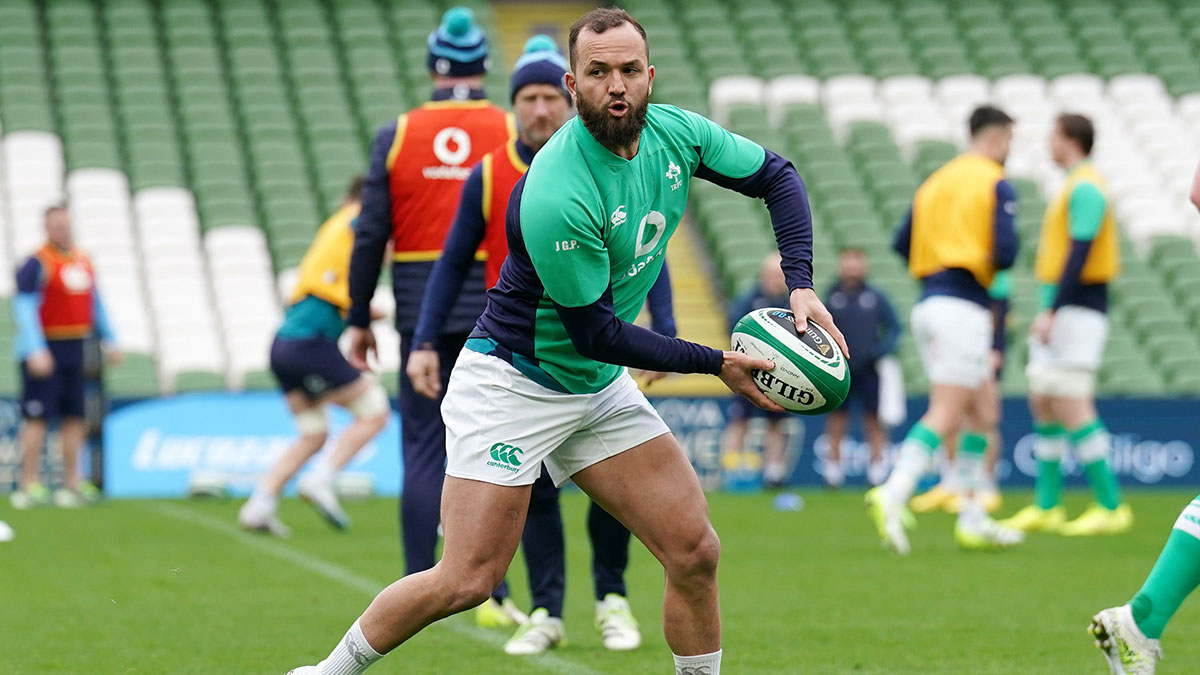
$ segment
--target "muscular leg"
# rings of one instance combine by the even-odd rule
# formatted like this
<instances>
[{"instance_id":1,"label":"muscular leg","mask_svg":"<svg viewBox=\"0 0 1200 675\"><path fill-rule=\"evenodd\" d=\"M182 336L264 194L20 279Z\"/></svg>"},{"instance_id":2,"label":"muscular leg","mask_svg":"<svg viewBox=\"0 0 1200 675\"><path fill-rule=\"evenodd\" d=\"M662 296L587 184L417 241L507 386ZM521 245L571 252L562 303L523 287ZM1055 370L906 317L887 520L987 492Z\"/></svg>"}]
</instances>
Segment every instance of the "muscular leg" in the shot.
<instances>
[{"instance_id":1,"label":"muscular leg","mask_svg":"<svg viewBox=\"0 0 1200 675\"><path fill-rule=\"evenodd\" d=\"M870 462L874 463L882 461L882 454L886 439L886 432L876 413L868 410L863 413L863 421L870 450Z\"/></svg>"},{"instance_id":2,"label":"muscular leg","mask_svg":"<svg viewBox=\"0 0 1200 675\"><path fill-rule=\"evenodd\" d=\"M1030 410L1034 421L1035 438L1033 452L1039 469L1035 481L1035 505L1042 509L1050 509L1059 505L1062 484L1061 461L1065 453L1067 444L1066 431L1061 421L1056 419L1053 398L1045 394L1031 393L1029 399Z\"/></svg>"},{"instance_id":3,"label":"muscular leg","mask_svg":"<svg viewBox=\"0 0 1200 675\"><path fill-rule=\"evenodd\" d=\"M710 654L720 650L721 632L716 572L721 544L709 520L706 502L696 475L674 437L668 433L586 468L573 476L574 481L596 502L628 527L663 565L666 575L663 609L664 636L673 653L680 656Z\"/></svg>"},{"instance_id":4,"label":"muscular leg","mask_svg":"<svg viewBox=\"0 0 1200 675\"><path fill-rule=\"evenodd\" d=\"M522 537L532 599L532 609L545 608L552 617L561 618L565 589L565 546L558 490L545 469L532 487L527 518Z\"/></svg>"},{"instance_id":5,"label":"muscular leg","mask_svg":"<svg viewBox=\"0 0 1200 675\"><path fill-rule=\"evenodd\" d=\"M48 424L44 419L27 419L23 421L20 431L19 441L22 452L22 470L20 484L20 488L23 492L28 489L31 484L38 482L38 473L42 451L45 445Z\"/></svg>"},{"instance_id":6,"label":"muscular leg","mask_svg":"<svg viewBox=\"0 0 1200 675\"><path fill-rule=\"evenodd\" d=\"M442 521L445 536L442 559L431 569L409 575L395 582L379 593L360 618L362 633L371 647L381 654L387 653L434 621L476 606L485 601L503 577L520 541L531 492L530 486L508 487L447 476L443 490Z\"/></svg>"},{"instance_id":7,"label":"muscular leg","mask_svg":"<svg viewBox=\"0 0 1200 675\"><path fill-rule=\"evenodd\" d=\"M965 386L933 383L930 389L930 405L924 416L910 430L903 443L898 461L886 483L882 486L891 499L898 503L907 502L938 446L944 443L950 448L950 437L957 433L972 397L973 390Z\"/></svg>"},{"instance_id":8,"label":"muscular leg","mask_svg":"<svg viewBox=\"0 0 1200 675\"><path fill-rule=\"evenodd\" d=\"M1111 450L1111 439L1099 416L1092 397L1057 397L1052 400L1055 415L1066 429L1077 456L1098 503L1107 509L1115 509L1121 505L1121 496L1119 484L1108 465L1107 460Z\"/></svg>"}]
</instances>

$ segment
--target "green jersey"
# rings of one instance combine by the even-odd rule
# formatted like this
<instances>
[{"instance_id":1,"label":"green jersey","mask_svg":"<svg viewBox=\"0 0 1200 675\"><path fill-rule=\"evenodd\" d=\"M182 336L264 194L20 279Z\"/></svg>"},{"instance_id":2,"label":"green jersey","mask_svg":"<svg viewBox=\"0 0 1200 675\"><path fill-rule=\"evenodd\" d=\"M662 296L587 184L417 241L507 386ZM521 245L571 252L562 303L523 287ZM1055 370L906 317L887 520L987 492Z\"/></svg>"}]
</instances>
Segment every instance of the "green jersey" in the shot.
<instances>
[{"instance_id":1,"label":"green jersey","mask_svg":"<svg viewBox=\"0 0 1200 675\"><path fill-rule=\"evenodd\" d=\"M668 242L684 214L691 177L695 174L735 188L760 172L768 155L761 146L728 131L697 114L668 105L650 105L636 155L631 161L618 157L594 139L578 116L563 126L537 154L530 168L510 197L507 224L510 251L496 288L489 294L489 305L480 320L474 339L468 346L488 353L498 346L519 370L550 388L573 394L598 392L621 375L623 365L636 366L637 357L619 358L627 351L646 355L645 368L660 363L681 364L677 359L651 357L648 352L686 352L692 346L695 372L712 371L712 350L665 337L657 346L632 344L647 337L616 335L626 328L610 324L634 321L660 272ZM598 353L580 354L578 330L573 344L569 318L597 305L610 314L608 323L595 324L593 333L615 335ZM620 362L622 366L596 359L597 355Z\"/></svg>"}]
</instances>

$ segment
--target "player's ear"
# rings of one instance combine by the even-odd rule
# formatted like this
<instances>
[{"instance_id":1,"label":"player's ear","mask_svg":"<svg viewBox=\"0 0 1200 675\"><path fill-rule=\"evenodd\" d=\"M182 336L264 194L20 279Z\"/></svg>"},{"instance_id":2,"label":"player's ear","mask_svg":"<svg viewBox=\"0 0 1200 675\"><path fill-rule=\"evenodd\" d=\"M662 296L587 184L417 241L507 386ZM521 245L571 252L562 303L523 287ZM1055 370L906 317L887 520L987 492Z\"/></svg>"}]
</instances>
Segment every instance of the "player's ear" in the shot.
<instances>
[{"instance_id":1,"label":"player's ear","mask_svg":"<svg viewBox=\"0 0 1200 675\"><path fill-rule=\"evenodd\" d=\"M568 71L563 76L565 86L573 99L576 94L576 79L572 72Z\"/></svg>"},{"instance_id":2,"label":"player's ear","mask_svg":"<svg viewBox=\"0 0 1200 675\"><path fill-rule=\"evenodd\" d=\"M652 94L653 84L655 73L655 69L653 65L648 65L648 94Z\"/></svg>"}]
</instances>

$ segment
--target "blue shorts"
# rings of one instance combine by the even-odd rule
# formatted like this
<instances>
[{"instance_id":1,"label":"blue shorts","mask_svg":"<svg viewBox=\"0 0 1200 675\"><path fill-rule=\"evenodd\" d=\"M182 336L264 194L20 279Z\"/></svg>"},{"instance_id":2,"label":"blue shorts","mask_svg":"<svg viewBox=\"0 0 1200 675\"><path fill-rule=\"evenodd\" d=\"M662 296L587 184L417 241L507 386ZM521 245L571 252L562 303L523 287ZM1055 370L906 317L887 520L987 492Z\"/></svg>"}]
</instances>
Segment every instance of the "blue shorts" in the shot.
<instances>
[{"instance_id":1,"label":"blue shorts","mask_svg":"<svg viewBox=\"0 0 1200 675\"><path fill-rule=\"evenodd\" d=\"M734 397L730 402L727 411L727 417L729 421L740 421L752 418L764 418L768 420L780 420L788 418L791 413L785 412L768 411L758 407L745 398L739 395Z\"/></svg>"},{"instance_id":2,"label":"blue shorts","mask_svg":"<svg viewBox=\"0 0 1200 675\"><path fill-rule=\"evenodd\" d=\"M350 384L359 378L361 373L349 364L340 351L336 342L323 338L283 339L276 337L271 347L270 367L284 393L301 389L309 399L315 400L332 390Z\"/></svg>"},{"instance_id":3,"label":"blue shorts","mask_svg":"<svg viewBox=\"0 0 1200 675\"><path fill-rule=\"evenodd\" d=\"M865 368L860 372L852 372L850 386L846 400L842 407L847 410L855 403L866 413L877 414L879 409L880 387L880 382L878 374L874 367Z\"/></svg>"},{"instance_id":4,"label":"blue shorts","mask_svg":"<svg viewBox=\"0 0 1200 675\"><path fill-rule=\"evenodd\" d=\"M47 378L35 378L30 375L25 361L21 362L22 380L22 413L25 419L51 420L63 417L81 418L85 415L84 339L48 340L47 346L54 360L54 371Z\"/></svg>"}]
</instances>

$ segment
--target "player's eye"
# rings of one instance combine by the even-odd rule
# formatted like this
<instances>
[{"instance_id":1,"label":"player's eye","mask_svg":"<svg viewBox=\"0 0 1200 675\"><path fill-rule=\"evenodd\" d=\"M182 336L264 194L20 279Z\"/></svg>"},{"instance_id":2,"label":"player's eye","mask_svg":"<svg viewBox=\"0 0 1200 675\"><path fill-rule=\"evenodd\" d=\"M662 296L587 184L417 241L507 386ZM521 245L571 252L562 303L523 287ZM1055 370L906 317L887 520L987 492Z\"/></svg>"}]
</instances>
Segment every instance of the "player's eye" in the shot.
<instances>
[{"instance_id":1,"label":"player's eye","mask_svg":"<svg viewBox=\"0 0 1200 675\"><path fill-rule=\"evenodd\" d=\"M634 67L627 67L624 72L630 75L638 73L638 69Z\"/></svg>"},{"instance_id":2,"label":"player's eye","mask_svg":"<svg viewBox=\"0 0 1200 675\"><path fill-rule=\"evenodd\" d=\"M595 76L599 76L602 74L602 70L597 68L590 71L590 75Z\"/></svg>"}]
</instances>

